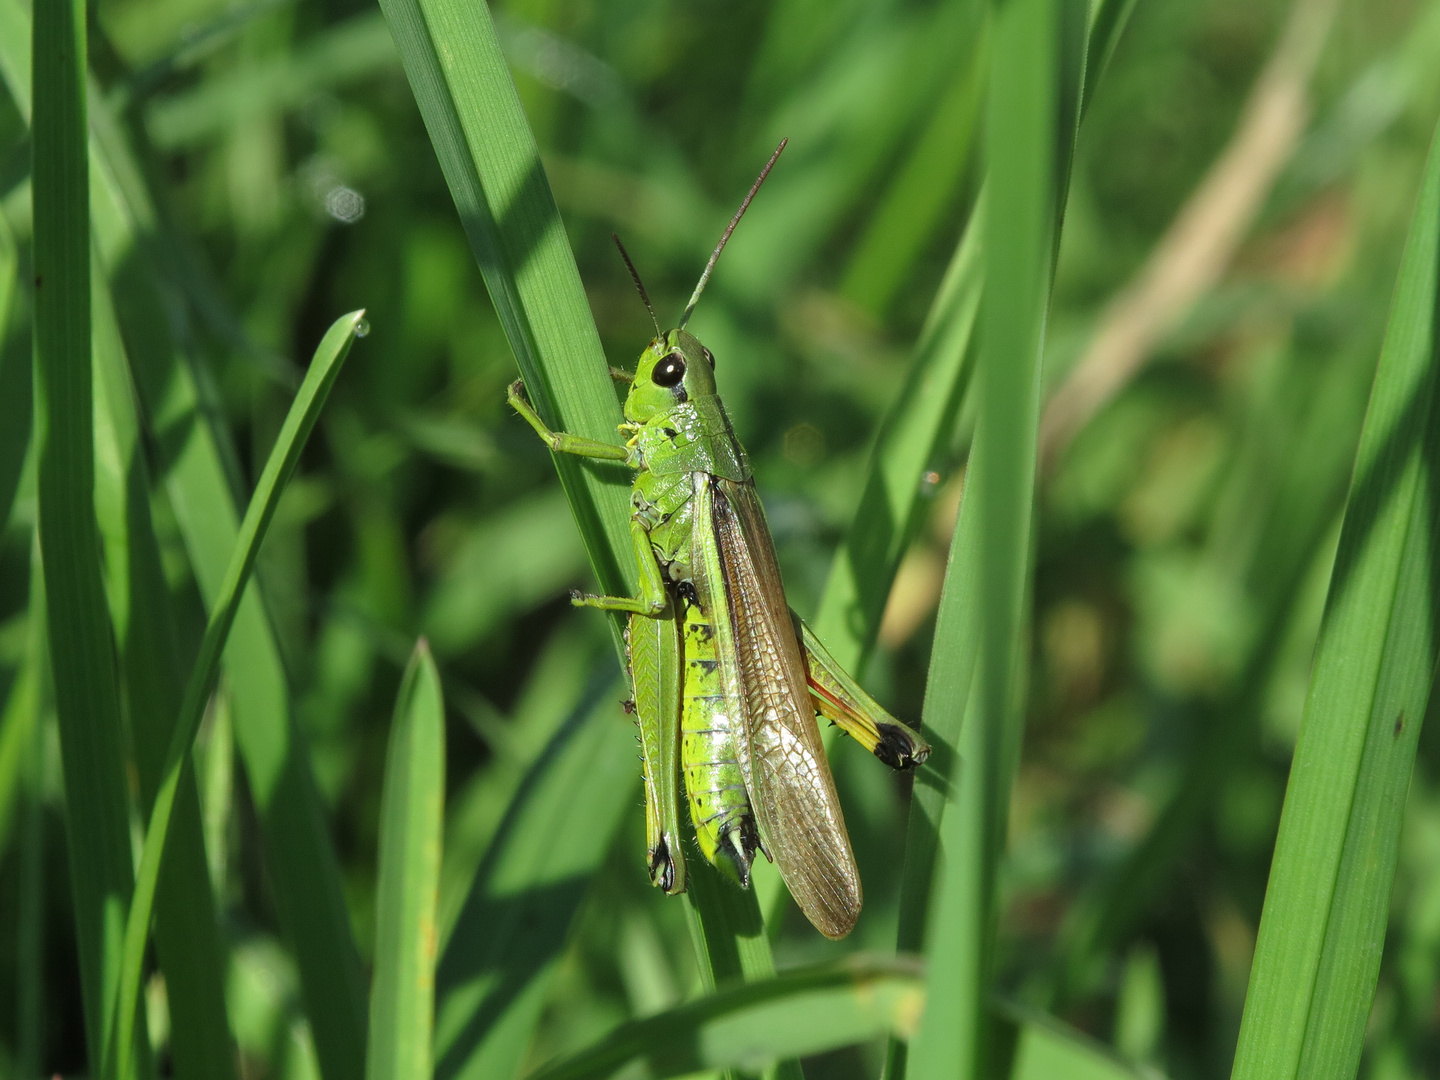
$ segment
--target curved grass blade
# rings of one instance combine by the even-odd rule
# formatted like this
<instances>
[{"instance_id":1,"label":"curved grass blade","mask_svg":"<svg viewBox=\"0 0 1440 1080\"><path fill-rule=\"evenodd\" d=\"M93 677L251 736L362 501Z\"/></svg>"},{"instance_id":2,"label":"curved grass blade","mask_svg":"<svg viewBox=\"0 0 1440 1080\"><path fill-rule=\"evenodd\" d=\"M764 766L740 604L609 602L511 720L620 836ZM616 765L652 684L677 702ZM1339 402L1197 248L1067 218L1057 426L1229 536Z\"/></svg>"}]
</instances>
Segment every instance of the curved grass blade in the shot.
<instances>
[{"instance_id":1,"label":"curved grass blade","mask_svg":"<svg viewBox=\"0 0 1440 1080\"><path fill-rule=\"evenodd\" d=\"M382 8L474 254L536 410L551 428L613 443L621 416L603 350L551 190L497 39L487 5L460 0L382 0ZM561 454L552 456L603 593L633 596L636 577L628 534L630 477L624 468L603 468ZM621 619L610 620L620 654Z\"/></svg>"},{"instance_id":2,"label":"curved grass blade","mask_svg":"<svg viewBox=\"0 0 1440 1080\"><path fill-rule=\"evenodd\" d=\"M420 1080L431 1075L434 980L437 934L437 908L442 844L445 764L444 711L439 675L427 644L423 638L417 643L397 696L382 801L376 920L377 932L366 1072L367 1080Z\"/></svg>"},{"instance_id":3,"label":"curved grass blade","mask_svg":"<svg viewBox=\"0 0 1440 1080\"><path fill-rule=\"evenodd\" d=\"M92 1068L101 1065L112 1022L108 1008L120 969L122 917L131 900L132 876L120 701L99 555L100 545L96 516L91 333L91 280L86 123L86 28L84 3L63 0L40 6L33 24L32 51L45 62L33 64L33 154L35 426L40 536L67 808L68 848L87 1041ZM140 1071L148 1072L148 1046L137 1048Z\"/></svg>"},{"instance_id":4,"label":"curved grass blade","mask_svg":"<svg viewBox=\"0 0 1440 1080\"><path fill-rule=\"evenodd\" d=\"M594 1045L565 1060L542 1067L526 1080L599 1080L632 1063L644 1062L646 1076L659 1080L709 1069L758 1070L781 1059L820 1053L892 1033L904 1036L912 1032L922 1010L924 989L919 964L912 958L853 957L839 963L792 970L769 980L730 987L652 1017L624 1024Z\"/></svg>"},{"instance_id":5,"label":"curved grass blade","mask_svg":"<svg viewBox=\"0 0 1440 1080\"><path fill-rule=\"evenodd\" d=\"M1358 1067L1378 975L1404 808L1419 734L1435 675L1440 634L1440 331L1440 141L1434 139L1398 277L1394 301L1363 429L1272 864L1232 1076L1238 1078L1349 1077Z\"/></svg>"},{"instance_id":6,"label":"curved grass blade","mask_svg":"<svg viewBox=\"0 0 1440 1080\"><path fill-rule=\"evenodd\" d=\"M182 778L193 783L187 772L193 767L190 749L203 714L205 702L218 675L221 655L264 536L307 439L332 388L363 318L362 310L339 318L323 337L265 465L245 515L218 602L213 607L199 651L191 671L166 758L164 778L158 788L141 855L134 897L125 928L121 977L113 1007L116 1011L115 1061L125 1067L134 1038L137 1003L146 938L172 813Z\"/></svg>"}]
</instances>

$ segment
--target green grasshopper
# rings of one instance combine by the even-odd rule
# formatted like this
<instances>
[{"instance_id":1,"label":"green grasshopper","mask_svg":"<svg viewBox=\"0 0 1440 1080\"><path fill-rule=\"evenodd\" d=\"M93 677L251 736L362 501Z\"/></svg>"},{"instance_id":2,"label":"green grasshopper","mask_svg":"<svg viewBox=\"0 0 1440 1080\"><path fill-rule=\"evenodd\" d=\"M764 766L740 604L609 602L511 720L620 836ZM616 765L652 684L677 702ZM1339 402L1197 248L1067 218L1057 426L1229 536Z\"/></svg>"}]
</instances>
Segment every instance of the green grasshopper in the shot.
<instances>
[{"instance_id":1,"label":"green grasshopper","mask_svg":"<svg viewBox=\"0 0 1440 1080\"><path fill-rule=\"evenodd\" d=\"M615 238L657 332L638 360L625 401L624 447L549 430L527 400L520 380L511 386L508 401L554 451L624 463L634 469L630 533L640 571L639 597L572 595L575 604L629 613L626 640L633 694L626 708L638 715L645 787L648 869L653 883L672 895L686 891L686 868L680 840L679 785L682 781L701 855L744 888L757 850L773 860L805 915L826 937L844 938L859 919L861 885L816 720L817 715L834 722L892 768L907 769L924 761L931 749L917 734L888 714L845 673L787 604L774 547L748 462L716 391L714 354L684 328L729 237L786 145L783 140L724 231L675 330L662 332L648 295L622 244Z\"/></svg>"}]
</instances>

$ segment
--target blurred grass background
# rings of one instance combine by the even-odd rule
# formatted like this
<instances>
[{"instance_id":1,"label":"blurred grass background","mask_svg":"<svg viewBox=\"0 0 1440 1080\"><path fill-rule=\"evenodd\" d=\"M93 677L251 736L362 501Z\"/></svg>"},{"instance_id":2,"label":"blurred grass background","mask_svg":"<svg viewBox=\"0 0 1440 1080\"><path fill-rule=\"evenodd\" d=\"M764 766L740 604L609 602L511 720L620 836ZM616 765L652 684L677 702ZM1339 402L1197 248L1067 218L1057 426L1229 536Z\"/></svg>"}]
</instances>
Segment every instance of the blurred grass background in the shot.
<instances>
[{"instance_id":1,"label":"blurred grass background","mask_svg":"<svg viewBox=\"0 0 1440 1080\"><path fill-rule=\"evenodd\" d=\"M367 971L373 958L382 780L396 694L416 635L429 637L445 698L446 827L438 922L444 940L528 770L559 736L595 786L598 830L566 841L594 855L572 881L579 908L538 992L539 1027L518 1052L530 1067L590 1044L621 1022L688 1000L701 986L681 905L650 889L643 870L643 817L606 621L567 604L589 565L547 453L503 403L516 363L481 280L380 11L341 0L99 0L90 18L91 142L123 213L93 206L96 250L136 374L142 488L181 660L193 657L218 576L197 536L223 515L200 498L244 507L314 346L338 313L364 306L370 319L286 493L256 571L265 614L253 613L245 668L234 647L196 748L199 818L227 963L222 983L243 1077L313 1077L363 1004L343 917ZM1179 1079L1228 1075L1350 472L1440 96L1440 3L1138 0L1103 75L1089 82L1063 217L1046 345L1026 725L1001 876L996 981L1013 1007L1051 1011L1137 1066ZM724 221L780 135L792 143L726 253L691 327L716 353L721 392L756 468L794 607L813 617L863 484L866 455L980 189L985 20L974 0L604 4L517 0L491 8L611 364L629 366L651 329L607 234L621 233L665 321L675 319ZM32 280L27 8L17 0L0 6L0 401L0 928L0 1070L19 1077L88 1071L57 734L33 559L38 487L30 439ZM1396 1080L1440 1073L1440 742L1422 729L1362 1074ZM919 718L942 575L975 417L962 407L918 484L925 505L891 591L864 681L900 717ZM792 908L773 934L777 967L894 947L908 790L850 742L831 758L867 892L861 925L845 945L826 944ZM329 866L301 836L311 790L344 899L291 894L271 862L285 836L293 864ZM147 982L145 1018L161 1076L180 1065L171 1004L158 974ZM807 1060L810 1077L875 1076L882 1048L876 1042ZM337 960L337 1019L317 1017L296 955ZM246 743L244 716L263 716L291 753ZM154 783L127 768L137 837Z\"/></svg>"}]
</instances>

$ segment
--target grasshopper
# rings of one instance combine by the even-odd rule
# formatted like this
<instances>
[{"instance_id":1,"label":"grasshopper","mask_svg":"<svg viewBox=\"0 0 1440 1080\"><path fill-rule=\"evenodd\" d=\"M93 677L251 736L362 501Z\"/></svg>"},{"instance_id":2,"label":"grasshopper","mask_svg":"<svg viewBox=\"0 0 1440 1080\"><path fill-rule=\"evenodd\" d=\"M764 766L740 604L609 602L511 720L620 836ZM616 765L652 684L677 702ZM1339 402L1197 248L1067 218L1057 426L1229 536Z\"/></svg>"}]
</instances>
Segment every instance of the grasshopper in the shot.
<instances>
[{"instance_id":1,"label":"grasshopper","mask_svg":"<svg viewBox=\"0 0 1440 1080\"><path fill-rule=\"evenodd\" d=\"M863 897L860 881L816 719L828 719L893 768L908 769L924 761L931 749L917 734L884 711L832 658L812 632L788 607L772 539L747 459L716 390L714 354L684 328L725 245L786 144L782 140L717 244L676 328L663 333L643 284L623 246L615 239L657 332L638 360L624 407L623 447L548 429L526 398L521 380L511 386L507 400L553 451L624 463L634 469L630 534L639 568L640 588L636 598L573 594L576 605L629 613L626 641L633 697L625 706L637 715L645 789L648 868L652 882L671 895L686 890L686 870L679 829L681 783L701 855L744 888L757 850L776 863L786 885L812 924L831 939L847 936L858 919Z\"/></svg>"}]
</instances>

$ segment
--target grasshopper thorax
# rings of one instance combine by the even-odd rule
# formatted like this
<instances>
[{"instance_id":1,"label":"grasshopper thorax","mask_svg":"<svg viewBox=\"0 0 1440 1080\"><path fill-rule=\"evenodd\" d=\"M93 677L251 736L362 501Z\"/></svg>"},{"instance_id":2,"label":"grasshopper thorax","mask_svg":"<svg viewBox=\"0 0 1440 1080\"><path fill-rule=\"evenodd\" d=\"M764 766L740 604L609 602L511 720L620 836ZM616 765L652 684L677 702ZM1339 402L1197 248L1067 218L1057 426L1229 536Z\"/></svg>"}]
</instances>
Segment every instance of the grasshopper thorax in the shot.
<instances>
[{"instance_id":1,"label":"grasshopper thorax","mask_svg":"<svg viewBox=\"0 0 1440 1080\"><path fill-rule=\"evenodd\" d=\"M625 405L625 417L629 423L643 425L665 418L679 406L694 399L716 395L713 354L693 335L682 329L675 329L652 341L639 358L634 378Z\"/></svg>"}]
</instances>

